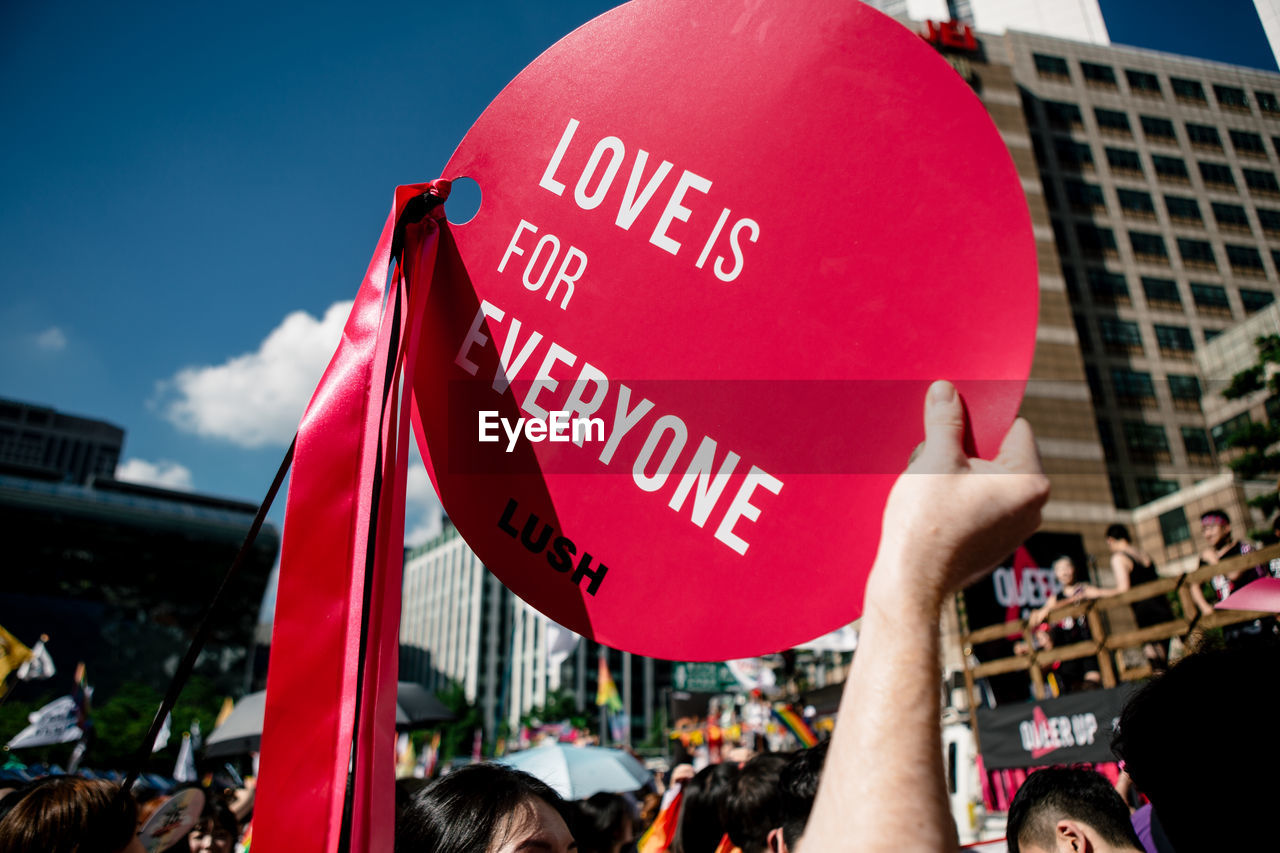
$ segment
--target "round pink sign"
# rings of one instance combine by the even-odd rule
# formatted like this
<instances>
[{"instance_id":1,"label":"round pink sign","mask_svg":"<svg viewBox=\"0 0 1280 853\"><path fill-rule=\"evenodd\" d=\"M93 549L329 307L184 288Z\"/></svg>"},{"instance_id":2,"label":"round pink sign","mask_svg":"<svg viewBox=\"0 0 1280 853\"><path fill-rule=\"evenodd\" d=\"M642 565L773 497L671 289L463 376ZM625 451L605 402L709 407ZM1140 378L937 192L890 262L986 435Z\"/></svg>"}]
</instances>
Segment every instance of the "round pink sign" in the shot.
<instances>
[{"instance_id":1,"label":"round pink sign","mask_svg":"<svg viewBox=\"0 0 1280 853\"><path fill-rule=\"evenodd\" d=\"M513 591L555 621L611 646L658 657L689 660L729 659L785 649L857 618L888 490L922 436L923 391L937 377L955 380L969 406L976 450L990 455L1018 408L1032 357L1038 298L1034 240L1019 177L994 126L972 91L920 37L861 3L636 0L582 26L543 54L501 93L472 127L445 170L445 178L474 177L484 196L476 218L452 229L463 264L433 286L417 361L415 419L429 472L450 518L481 559Z\"/></svg>"}]
</instances>

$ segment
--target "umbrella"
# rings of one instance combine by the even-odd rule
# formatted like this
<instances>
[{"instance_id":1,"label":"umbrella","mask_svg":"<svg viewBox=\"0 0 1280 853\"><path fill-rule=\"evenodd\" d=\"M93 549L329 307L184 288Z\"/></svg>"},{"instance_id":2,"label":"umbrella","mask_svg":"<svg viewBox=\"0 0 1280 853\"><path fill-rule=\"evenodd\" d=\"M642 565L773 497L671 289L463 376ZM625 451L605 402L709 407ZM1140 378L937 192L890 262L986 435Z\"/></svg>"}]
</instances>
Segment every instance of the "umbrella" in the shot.
<instances>
[{"instance_id":1,"label":"umbrella","mask_svg":"<svg viewBox=\"0 0 1280 853\"><path fill-rule=\"evenodd\" d=\"M245 696L237 703L230 714L205 741L205 756L212 757L239 755L259 749L263 725L266 692L260 691ZM401 730L434 722L453 720L455 715L435 696L419 684L408 682L397 682L396 726Z\"/></svg>"},{"instance_id":2,"label":"umbrella","mask_svg":"<svg viewBox=\"0 0 1280 853\"><path fill-rule=\"evenodd\" d=\"M649 782L650 774L640 762L622 750L598 747L578 747L557 743L552 743L499 757L498 762L526 772L541 780L567 800L583 799L600 792L622 792L635 791Z\"/></svg>"}]
</instances>

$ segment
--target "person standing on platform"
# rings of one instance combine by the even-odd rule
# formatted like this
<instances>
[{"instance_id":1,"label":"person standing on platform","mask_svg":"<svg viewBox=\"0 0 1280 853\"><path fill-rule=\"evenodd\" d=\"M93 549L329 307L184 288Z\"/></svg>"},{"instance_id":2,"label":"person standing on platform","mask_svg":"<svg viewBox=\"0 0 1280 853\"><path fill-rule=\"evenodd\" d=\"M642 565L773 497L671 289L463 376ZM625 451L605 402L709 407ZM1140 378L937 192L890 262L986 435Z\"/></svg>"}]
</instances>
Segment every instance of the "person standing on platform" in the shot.
<instances>
[{"instance_id":1,"label":"person standing on platform","mask_svg":"<svg viewBox=\"0 0 1280 853\"><path fill-rule=\"evenodd\" d=\"M1110 553L1110 564L1115 582L1115 592L1120 593L1158 578L1154 562L1149 555L1134 546L1127 528L1120 524L1113 524L1106 530L1106 540ZM1173 620L1173 612L1168 600L1163 595L1133 603L1132 610L1139 629ZM1159 672L1168 666L1168 640L1159 642L1147 643L1144 647L1144 653L1153 669Z\"/></svg>"}]
</instances>

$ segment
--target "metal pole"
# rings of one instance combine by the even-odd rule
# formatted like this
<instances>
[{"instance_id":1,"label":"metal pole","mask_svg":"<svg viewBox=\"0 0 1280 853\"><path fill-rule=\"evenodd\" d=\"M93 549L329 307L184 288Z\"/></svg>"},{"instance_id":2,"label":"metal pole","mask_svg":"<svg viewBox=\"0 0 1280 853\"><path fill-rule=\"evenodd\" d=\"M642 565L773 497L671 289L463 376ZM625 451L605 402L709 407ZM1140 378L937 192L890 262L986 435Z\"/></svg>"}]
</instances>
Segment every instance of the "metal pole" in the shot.
<instances>
[{"instance_id":1,"label":"metal pole","mask_svg":"<svg viewBox=\"0 0 1280 853\"><path fill-rule=\"evenodd\" d=\"M626 722L624 739L623 743L630 746L631 738L632 684L632 653L623 651L622 656L622 670L623 688L622 693L624 718Z\"/></svg>"}]
</instances>

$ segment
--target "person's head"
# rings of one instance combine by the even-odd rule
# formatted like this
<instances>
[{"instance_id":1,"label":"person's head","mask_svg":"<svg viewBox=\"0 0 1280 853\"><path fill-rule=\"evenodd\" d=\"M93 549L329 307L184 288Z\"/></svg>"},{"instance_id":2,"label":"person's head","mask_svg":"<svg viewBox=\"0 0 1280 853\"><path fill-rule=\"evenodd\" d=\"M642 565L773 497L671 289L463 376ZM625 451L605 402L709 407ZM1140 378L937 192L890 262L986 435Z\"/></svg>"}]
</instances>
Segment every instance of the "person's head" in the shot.
<instances>
[{"instance_id":1,"label":"person's head","mask_svg":"<svg viewBox=\"0 0 1280 853\"><path fill-rule=\"evenodd\" d=\"M1109 526L1106 531L1105 536L1108 546L1113 551L1120 550L1131 544L1131 538L1128 528L1122 524L1114 523Z\"/></svg>"},{"instance_id":2,"label":"person's head","mask_svg":"<svg viewBox=\"0 0 1280 853\"><path fill-rule=\"evenodd\" d=\"M1075 564L1071 557L1063 555L1053 561L1051 568L1058 583L1064 587L1069 585L1075 583L1077 577Z\"/></svg>"},{"instance_id":3,"label":"person's head","mask_svg":"<svg viewBox=\"0 0 1280 853\"><path fill-rule=\"evenodd\" d=\"M1132 827L1129 809L1107 779L1097 772L1080 768L1055 767L1033 772L1020 787L1009 808L1006 834L1009 853L1109 853L1113 851L1136 851L1142 853L1143 848Z\"/></svg>"},{"instance_id":4,"label":"person's head","mask_svg":"<svg viewBox=\"0 0 1280 853\"><path fill-rule=\"evenodd\" d=\"M572 817L570 828L577 843L579 853L617 853L634 839L635 830L630 808L625 798L616 793L598 793L586 799L572 803Z\"/></svg>"},{"instance_id":5,"label":"person's head","mask_svg":"<svg viewBox=\"0 0 1280 853\"><path fill-rule=\"evenodd\" d=\"M8 853L143 853L143 848L137 837L137 807L132 797L113 783L74 776L54 776L40 779L15 792L5 799L6 812L0 819L0 849Z\"/></svg>"},{"instance_id":6,"label":"person's head","mask_svg":"<svg viewBox=\"0 0 1280 853\"><path fill-rule=\"evenodd\" d=\"M736 765L728 763L718 763L706 767L682 786L683 797L672 847L673 853L713 853L725 833L724 808L733 781L739 771Z\"/></svg>"},{"instance_id":7,"label":"person's head","mask_svg":"<svg viewBox=\"0 0 1280 853\"><path fill-rule=\"evenodd\" d=\"M1229 540L1231 533L1230 519L1224 510L1215 508L1201 514L1200 523L1205 540L1211 547L1216 547Z\"/></svg>"},{"instance_id":8,"label":"person's head","mask_svg":"<svg viewBox=\"0 0 1280 853\"><path fill-rule=\"evenodd\" d=\"M532 842L548 853L567 853L578 849L568 827L566 804L554 790L531 775L500 764L482 763L456 769L422 789L398 817L395 836L395 853L510 853Z\"/></svg>"},{"instance_id":9,"label":"person's head","mask_svg":"<svg viewBox=\"0 0 1280 853\"><path fill-rule=\"evenodd\" d=\"M788 761L788 755L781 753L765 753L756 756L745 763L734 780L726 801L725 812L727 831L732 842L744 853L763 853L768 850L768 837L771 830L781 825L781 796L779 788L780 773Z\"/></svg>"},{"instance_id":10,"label":"person's head","mask_svg":"<svg viewBox=\"0 0 1280 853\"><path fill-rule=\"evenodd\" d=\"M240 827L238 820L227 803L211 795L206 801L199 820L187 836L188 847L191 853L232 853L239 836Z\"/></svg>"},{"instance_id":11,"label":"person's head","mask_svg":"<svg viewBox=\"0 0 1280 853\"><path fill-rule=\"evenodd\" d=\"M824 741L810 748L799 750L791 755L779 778L779 786L781 797L781 832L770 832L771 847L776 850L794 850L802 837L814 802L827 752L829 741Z\"/></svg>"},{"instance_id":12,"label":"person's head","mask_svg":"<svg viewBox=\"0 0 1280 853\"><path fill-rule=\"evenodd\" d=\"M1177 850L1251 850L1267 848L1262 839L1275 839L1269 810L1256 807L1280 797L1280 782L1274 774L1258 773L1259 769L1280 766L1280 739L1267 735L1264 724L1280 704L1280 692L1274 676L1280 669L1280 649L1272 645L1201 652L1183 659L1127 701L1111 749L1122 760L1134 783L1149 799L1170 842ZM1214 818L1229 814L1229 821Z\"/></svg>"}]
</instances>

